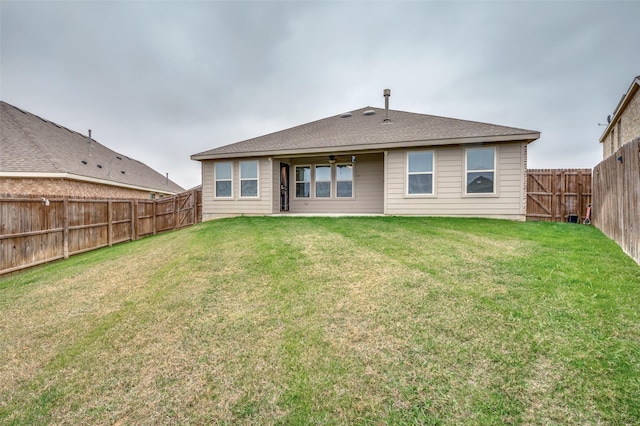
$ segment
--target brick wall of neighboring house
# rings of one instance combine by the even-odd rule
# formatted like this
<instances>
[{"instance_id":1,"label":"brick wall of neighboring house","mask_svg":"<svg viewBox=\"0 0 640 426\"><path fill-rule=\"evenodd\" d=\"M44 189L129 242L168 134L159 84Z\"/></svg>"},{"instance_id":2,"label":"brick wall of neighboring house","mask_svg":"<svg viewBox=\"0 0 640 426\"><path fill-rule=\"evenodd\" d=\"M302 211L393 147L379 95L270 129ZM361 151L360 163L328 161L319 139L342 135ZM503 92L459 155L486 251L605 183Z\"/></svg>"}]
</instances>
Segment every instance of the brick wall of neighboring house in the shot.
<instances>
[{"instance_id":1,"label":"brick wall of neighboring house","mask_svg":"<svg viewBox=\"0 0 640 426\"><path fill-rule=\"evenodd\" d=\"M0 194L12 194L60 196L99 198L126 198L149 199L152 197L150 192L80 181L66 179L46 178L0 178Z\"/></svg>"},{"instance_id":2,"label":"brick wall of neighboring house","mask_svg":"<svg viewBox=\"0 0 640 426\"><path fill-rule=\"evenodd\" d=\"M611 129L603 144L603 158L606 158L614 153L624 144L640 136L640 89L635 94Z\"/></svg>"}]
</instances>

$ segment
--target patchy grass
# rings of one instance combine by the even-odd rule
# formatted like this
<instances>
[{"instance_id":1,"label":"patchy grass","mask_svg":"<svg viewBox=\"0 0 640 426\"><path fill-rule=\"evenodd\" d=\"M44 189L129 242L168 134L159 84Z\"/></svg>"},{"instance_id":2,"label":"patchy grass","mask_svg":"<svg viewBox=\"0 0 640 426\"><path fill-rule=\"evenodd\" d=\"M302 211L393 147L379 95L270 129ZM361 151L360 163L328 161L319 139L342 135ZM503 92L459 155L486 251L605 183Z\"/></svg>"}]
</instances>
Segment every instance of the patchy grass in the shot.
<instances>
[{"instance_id":1,"label":"patchy grass","mask_svg":"<svg viewBox=\"0 0 640 426\"><path fill-rule=\"evenodd\" d=\"M188 229L96 251L0 279L0 424L155 424L159 423L298 424L634 424L640 422L640 268L595 228L569 224L527 223L474 219L414 218L242 218L206 222Z\"/></svg>"}]
</instances>

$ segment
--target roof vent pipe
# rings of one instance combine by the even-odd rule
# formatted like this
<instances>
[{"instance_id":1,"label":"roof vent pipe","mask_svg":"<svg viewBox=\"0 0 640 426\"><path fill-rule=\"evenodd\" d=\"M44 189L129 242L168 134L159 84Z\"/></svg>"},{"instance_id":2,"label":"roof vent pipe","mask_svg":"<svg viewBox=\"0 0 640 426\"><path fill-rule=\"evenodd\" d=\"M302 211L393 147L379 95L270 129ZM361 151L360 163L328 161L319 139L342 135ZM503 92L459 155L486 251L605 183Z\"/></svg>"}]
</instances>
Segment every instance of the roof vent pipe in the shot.
<instances>
[{"instance_id":1,"label":"roof vent pipe","mask_svg":"<svg viewBox=\"0 0 640 426\"><path fill-rule=\"evenodd\" d=\"M92 141L91 132L92 134L92 132L90 128L88 131L88 141L90 145Z\"/></svg>"},{"instance_id":2,"label":"roof vent pipe","mask_svg":"<svg viewBox=\"0 0 640 426\"><path fill-rule=\"evenodd\" d=\"M383 94L383 95L385 99L385 117L383 120L383 122L387 123L391 121L390 120L388 116L389 110L389 105L390 89L384 89Z\"/></svg>"}]
</instances>

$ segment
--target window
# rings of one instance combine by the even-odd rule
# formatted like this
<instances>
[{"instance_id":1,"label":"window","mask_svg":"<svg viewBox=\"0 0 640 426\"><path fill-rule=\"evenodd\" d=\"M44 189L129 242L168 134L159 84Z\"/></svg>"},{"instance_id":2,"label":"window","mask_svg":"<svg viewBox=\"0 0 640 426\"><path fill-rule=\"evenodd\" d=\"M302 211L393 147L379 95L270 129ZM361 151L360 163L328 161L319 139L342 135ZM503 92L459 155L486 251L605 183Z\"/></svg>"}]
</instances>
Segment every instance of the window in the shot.
<instances>
[{"instance_id":1,"label":"window","mask_svg":"<svg viewBox=\"0 0 640 426\"><path fill-rule=\"evenodd\" d=\"M240 161L240 197L258 197L258 161Z\"/></svg>"},{"instance_id":2,"label":"window","mask_svg":"<svg viewBox=\"0 0 640 426\"><path fill-rule=\"evenodd\" d=\"M215 198L228 198L232 197L232 162L223 162L221 163L215 163L214 167L215 191Z\"/></svg>"},{"instance_id":3,"label":"window","mask_svg":"<svg viewBox=\"0 0 640 426\"><path fill-rule=\"evenodd\" d=\"M331 165L319 165L315 167L315 196L319 198L331 197Z\"/></svg>"},{"instance_id":4,"label":"window","mask_svg":"<svg viewBox=\"0 0 640 426\"><path fill-rule=\"evenodd\" d=\"M495 148L474 148L466 150L466 193L469 194L495 193Z\"/></svg>"},{"instance_id":5,"label":"window","mask_svg":"<svg viewBox=\"0 0 640 426\"><path fill-rule=\"evenodd\" d=\"M422 194L433 194L433 161L434 155L433 151L416 151L407 153L407 194L411 195Z\"/></svg>"},{"instance_id":6,"label":"window","mask_svg":"<svg viewBox=\"0 0 640 426\"><path fill-rule=\"evenodd\" d=\"M310 196L311 174L311 170L310 166L295 166L296 192L296 197L304 198L308 198Z\"/></svg>"},{"instance_id":7,"label":"window","mask_svg":"<svg viewBox=\"0 0 640 426\"><path fill-rule=\"evenodd\" d=\"M353 191L353 164L338 164L336 167L336 197L352 197Z\"/></svg>"}]
</instances>

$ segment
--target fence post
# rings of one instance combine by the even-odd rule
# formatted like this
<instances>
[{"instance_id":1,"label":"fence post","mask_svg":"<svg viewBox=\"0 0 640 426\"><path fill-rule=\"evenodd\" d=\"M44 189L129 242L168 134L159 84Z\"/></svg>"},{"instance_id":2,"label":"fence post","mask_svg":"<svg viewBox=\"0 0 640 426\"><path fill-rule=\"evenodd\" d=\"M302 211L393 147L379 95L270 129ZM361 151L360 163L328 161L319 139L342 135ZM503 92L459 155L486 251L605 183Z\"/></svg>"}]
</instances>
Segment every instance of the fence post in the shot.
<instances>
[{"instance_id":1,"label":"fence post","mask_svg":"<svg viewBox=\"0 0 640 426\"><path fill-rule=\"evenodd\" d=\"M583 183L582 179L583 179L582 171L580 169L577 174L577 189L576 187L577 194L577 198L576 203L578 211L577 213L578 215L578 222L582 224L583 220L582 215L584 211L582 207L582 201Z\"/></svg>"},{"instance_id":2,"label":"fence post","mask_svg":"<svg viewBox=\"0 0 640 426\"><path fill-rule=\"evenodd\" d=\"M557 208L556 204L556 193L555 180L554 175L551 170L549 170L551 177L551 182L552 192L550 195L550 200L551 222L555 221L556 210L555 209Z\"/></svg>"},{"instance_id":3,"label":"fence post","mask_svg":"<svg viewBox=\"0 0 640 426\"><path fill-rule=\"evenodd\" d=\"M133 226L133 239L135 240L139 240L140 238L140 204L137 198L133 200L133 212L132 212L134 228Z\"/></svg>"},{"instance_id":4,"label":"fence post","mask_svg":"<svg viewBox=\"0 0 640 426\"><path fill-rule=\"evenodd\" d=\"M154 199L152 205L152 211L153 219L152 217L153 227L153 235L156 235L157 231L156 220L157 222L157 201L158 200Z\"/></svg>"},{"instance_id":5,"label":"fence post","mask_svg":"<svg viewBox=\"0 0 640 426\"><path fill-rule=\"evenodd\" d=\"M108 232L108 245L110 248L113 244L113 210L112 201L109 199L107 203L107 210Z\"/></svg>"},{"instance_id":6,"label":"fence post","mask_svg":"<svg viewBox=\"0 0 640 426\"><path fill-rule=\"evenodd\" d=\"M135 241L136 239L136 222L135 224L136 201L137 200L134 199L130 200L130 219L131 223L130 236L131 241Z\"/></svg>"},{"instance_id":7,"label":"fence post","mask_svg":"<svg viewBox=\"0 0 640 426\"><path fill-rule=\"evenodd\" d=\"M64 259L69 259L69 201L68 197L64 197L63 200L63 255Z\"/></svg>"},{"instance_id":8,"label":"fence post","mask_svg":"<svg viewBox=\"0 0 640 426\"><path fill-rule=\"evenodd\" d=\"M174 228L172 229L177 229L178 225L179 216L178 211L179 206L178 197L179 199L178 195L174 195L174 214L173 212L174 220Z\"/></svg>"},{"instance_id":9,"label":"fence post","mask_svg":"<svg viewBox=\"0 0 640 426\"><path fill-rule=\"evenodd\" d=\"M564 170L562 170L559 177L560 181L561 199L560 221L561 222L565 222L566 206L565 188L566 186L565 175Z\"/></svg>"},{"instance_id":10,"label":"fence post","mask_svg":"<svg viewBox=\"0 0 640 426\"><path fill-rule=\"evenodd\" d=\"M196 203L196 191L194 188L191 195L192 197L191 205L192 209L192 223L190 224L196 224L196 208L197 210Z\"/></svg>"}]
</instances>

